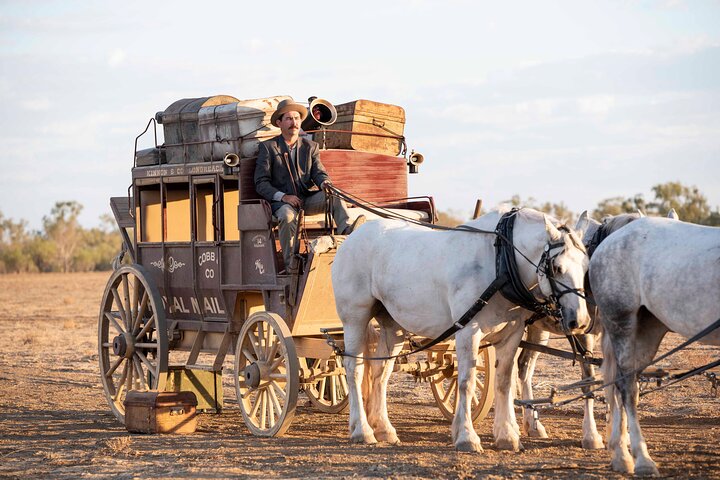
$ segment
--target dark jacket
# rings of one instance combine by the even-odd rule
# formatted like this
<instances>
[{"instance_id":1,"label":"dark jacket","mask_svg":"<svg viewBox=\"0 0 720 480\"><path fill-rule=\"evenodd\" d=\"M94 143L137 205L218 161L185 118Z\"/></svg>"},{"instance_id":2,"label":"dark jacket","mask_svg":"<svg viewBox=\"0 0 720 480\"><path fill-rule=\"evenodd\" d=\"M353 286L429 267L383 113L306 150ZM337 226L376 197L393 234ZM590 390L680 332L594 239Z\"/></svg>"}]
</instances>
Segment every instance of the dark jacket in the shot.
<instances>
[{"instance_id":1,"label":"dark jacket","mask_svg":"<svg viewBox=\"0 0 720 480\"><path fill-rule=\"evenodd\" d=\"M278 191L297 196L304 199L318 190L319 186L329 177L319 158L319 147L317 143L302 137L297 141L301 142L299 148L296 168L291 164L292 160L283 137L279 135L273 139L260 143L254 178L256 191L262 197L270 202L273 213L282 206L283 202L273 202L273 197ZM289 167L295 180L294 185L289 172Z\"/></svg>"}]
</instances>

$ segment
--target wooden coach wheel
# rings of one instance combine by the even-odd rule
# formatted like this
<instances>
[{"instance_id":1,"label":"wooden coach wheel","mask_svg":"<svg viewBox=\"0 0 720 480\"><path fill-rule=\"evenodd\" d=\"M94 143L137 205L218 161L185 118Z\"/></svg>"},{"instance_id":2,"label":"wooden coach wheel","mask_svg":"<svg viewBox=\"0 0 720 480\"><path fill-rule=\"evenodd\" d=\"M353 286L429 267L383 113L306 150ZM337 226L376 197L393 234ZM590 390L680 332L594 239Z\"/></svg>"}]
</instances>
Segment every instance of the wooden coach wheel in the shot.
<instances>
[{"instance_id":1,"label":"wooden coach wheel","mask_svg":"<svg viewBox=\"0 0 720 480\"><path fill-rule=\"evenodd\" d=\"M238 401L245 423L252 433L258 436L278 436L284 434L290 426L295 412L299 387L299 364L294 343L288 328L282 318L276 314L263 311L252 314L245 322L238 337L235 353L235 382Z\"/></svg>"},{"instance_id":2,"label":"wooden coach wheel","mask_svg":"<svg viewBox=\"0 0 720 480\"><path fill-rule=\"evenodd\" d=\"M476 374L475 396L471 401L471 414L473 421L485 419L491 407L494 396L494 385L495 351L493 347L486 347L479 350ZM451 421L453 420L456 408L458 387L458 375L457 368L449 367L446 371L431 377L430 384L433 395L440 410L445 418ZM441 361L446 352L432 351L428 353L429 361ZM453 352L453 359L456 364L457 360Z\"/></svg>"},{"instance_id":3,"label":"wooden coach wheel","mask_svg":"<svg viewBox=\"0 0 720 480\"><path fill-rule=\"evenodd\" d=\"M348 385L344 372L322 378L306 386L305 391L313 406L323 413L330 413L334 414L343 412L348 407ZM330 362L339 362L337 357L334 355L328 359L318 359L308 358L306 359L308 367L317 370L325 370Z\"/></svg>"},{"instance_id":4,"label":"wooden coach wheel","mask_svg":"<svg viewBox=\"0 0 720 480\"><path fill-rule=\"evenodd\" d=\"M101 379L106 397L114 415L124 424L125 409L123 402L129 390L163 390L166 382L168 359L168 347L165 314L160 295L154 285L150 282L144 269L138 265L125 265L114 272L106 285L101 304L98 328L98 344Z\"/></svg>"}]
</instances>

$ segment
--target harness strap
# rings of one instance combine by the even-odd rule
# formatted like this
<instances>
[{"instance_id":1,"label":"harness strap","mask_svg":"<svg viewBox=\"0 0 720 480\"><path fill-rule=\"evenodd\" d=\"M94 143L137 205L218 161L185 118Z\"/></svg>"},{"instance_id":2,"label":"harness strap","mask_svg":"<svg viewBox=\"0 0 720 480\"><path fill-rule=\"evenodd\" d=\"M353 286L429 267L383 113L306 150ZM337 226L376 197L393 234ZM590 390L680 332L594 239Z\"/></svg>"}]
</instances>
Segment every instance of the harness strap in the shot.
<instances>
[{"instance_id":1,"label":"harness strap","mask_svg":"<svg viewBox=\"0 0 720 480\"><path fill-rule=\"evenodd\" d=\"M423 344L417 349L409 353L416 353L431 347L445 340L467 325L472 319L478 313L486 306L491 298L505 283L505 279L498 276L492 282L464 315L459 319L449 328L438 337L425 344Z\"/></svg>"},{"instance_id":2,"label":"harness strap","mask_svg":"<svg viewBox=\"0 0 720 480\"><path fill-rule=\"evenodd\" d=\"M345 352L337 346L330 336L330 329L320 329L325 337L327 342L333 349L336 355L345 357L362 358L365 360L388 360L396 358L404 358L408 356L425 350L445 340L467 325L472 319L478 313L486 306L491 298L499 289L502 285L503 280L496 278L486 289L472 306L449 328L438 337L428 342L409 352L400 355L380 357L364 357L357 355L352 355ZM481 347L482 348L490 346L490 343Z\"/></svg>"},{"instance_id":3,"label":"harness strap","mask_svg":"<svg viewBox=\"0 0 720 480\"><path fill-rule=\"evenodd\" d=\"M659 362L669 356L697 341L709 334L713 331L720 327L720 318L692 337L670 351L663 355L655 359L643 369L649 366Z\"/></svg>"},{"instance_id":4,"label":"harness strap","mask_svg":"<svg viewBox=\"0 0 720 480\"><path fill-rule=\"evenodd\" d=\"M648 391L640 392L639 395L641 397L658 391L669 387L690 377L698 375L720 365L720 359L719 359L699 367L697 367L687 371L680 374L674 375L670 378L671 381L663 385Z\"/></svg>"},{"instance_id":5,"label":"harness strap","mask_svg":"<svg viewBox=\"0 0 720 480\"><path fill-rule=\"evenodd\" d=\"M671 355L685 348L691 344L696 342L720 327L720 318L707 327L676 347L647 364L603 384L586 393L569 398L566 398L561 401L552 402L553 405L562 406L580 399L591 398L595 392L614 384L623 379L628 378L633 378L647 368L657 363ZM720 359L711 363L688 372L677 379L674 383L712 368L720 363ZM528 401L520 401L523 405ZM518 399L514 402L518 403Z\"/></svg>"}]
</instances>

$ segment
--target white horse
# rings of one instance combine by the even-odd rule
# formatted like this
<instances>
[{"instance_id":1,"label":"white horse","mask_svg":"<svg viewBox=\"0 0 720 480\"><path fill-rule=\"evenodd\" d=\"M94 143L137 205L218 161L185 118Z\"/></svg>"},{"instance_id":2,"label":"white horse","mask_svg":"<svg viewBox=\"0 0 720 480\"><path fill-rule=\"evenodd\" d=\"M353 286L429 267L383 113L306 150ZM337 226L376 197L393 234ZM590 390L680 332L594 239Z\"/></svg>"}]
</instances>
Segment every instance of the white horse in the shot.
<instances>
[{"instance_id":1,"label":"white horse","mask_svg":"<svg viewBox=\"0 0 720 480\"><path fill-rule=\"evenodd\" d=\"M596 250L590 263L590 280L604 330L603 347L603 371L606 382L617 380L607 391L612 430L609 440L613 470L640 475L659 475L657 466L650 457L637 417L638 390L636 373L653 359L665 334L671 330L689 339L720 318L720 228L706 227L668 219L647 217L633 222L608 238ZM700 341L720 346L720 328ZM632 456L628 450L628 426Z\"/></svg>"},{"instance_id":2,"label":"white horse","mask_svg":"<svg viewBox=\"0 0 720 480\"><path fill-rule=\"evenodd\" d=\"M590 254L607 236L633 221L645 215L641 213L623 214L611 217L606 217L602 223L592 219L585 210L581 215L576 224L575 230L584 232L583 242ZM582 425L582 439L581 444L584 449L600 449L604 448L602 436L598 431L594 415L594 400L591 396L584 400L584 413ZM528 401L534 399L532 380L539 352L527 349L523 349L518 360L521 399ZM547 345L550 334L565 335L560 324L552 318L545 317L527 326L526 342L542 345ZM595 318L595 308L589 308L592 329L574 337L582 348L589 352L593 352L600 332L600 325ZM541 421L534 417L532 409L523 407L523 430L529 437L544 438L548 437L547 431ZM580 362L582 379L593 378L595 373L595 368L593 364ZM586 386L584 392L590 391Z\"/></svg>"},{"instance_id":3,"label":"white horse","mask_svg":"<svg viewBox=\"0 0 720 480\"><path fill-rule=\"evenodd\" d=\"M369 322L374 316L382 329L374 356L397 355L404 342L403 330L435 339L457 322L495 279L495 235L456 231L436 231L398 221L382 220L368 222L346 239L337 252L332 269L332 279L338 313L343 323L346 356L344 362L349 383L350 435L352 441L370 444L380 441L400 443L387 415L386 390L394 359L363 361ZM475 388L475 366L481 340L493 342L498 350L494 433L496 446L502 449L520 450L519 429L514 413L512 388L516 350L523 333L526 313L519 313L520 309L509 312L513 305L497 292L484 308L464 327L455 334L458 375L458 401L452 427L452 436L456 449L466 451L482 451L480 440L472 425L471 404ZM547 247L554 279L564 289L582 289L588 258L582 245L569 229L559 229L542 213L527 208L515 213L514 246L537 265ZM584 299L576 295L560 293L559 301L567 331L582 331L590 322ZM516 261L523 285L539 284L542 295L547 298L554 290L544 268L538 270L515 252ZM494 231L502 212L492 212L466 224L477 229ZM370 363L372 386L364 409L361 387L364 368Z\"/></svg>"}]
</instances>

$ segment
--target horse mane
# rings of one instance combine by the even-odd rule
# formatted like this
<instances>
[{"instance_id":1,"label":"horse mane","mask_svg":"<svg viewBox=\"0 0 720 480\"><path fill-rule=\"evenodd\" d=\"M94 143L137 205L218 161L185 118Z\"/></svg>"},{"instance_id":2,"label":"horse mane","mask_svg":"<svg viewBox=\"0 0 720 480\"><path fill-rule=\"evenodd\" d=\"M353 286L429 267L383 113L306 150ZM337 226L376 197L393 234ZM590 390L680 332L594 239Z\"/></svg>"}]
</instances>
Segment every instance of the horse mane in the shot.
<instances>
[{"instance_id":1,"label":"horse mane","mask_svg":"<svg viewBox=\"0 0 720 480\"><path fill-rule=\"evenodd\" d=\"M627 213L614 216L608 216L603 219L603 224L605 224L607 231L611 233L625 226L635 220L641 218L639 213Z\"/></svg>"}]
</instances>

